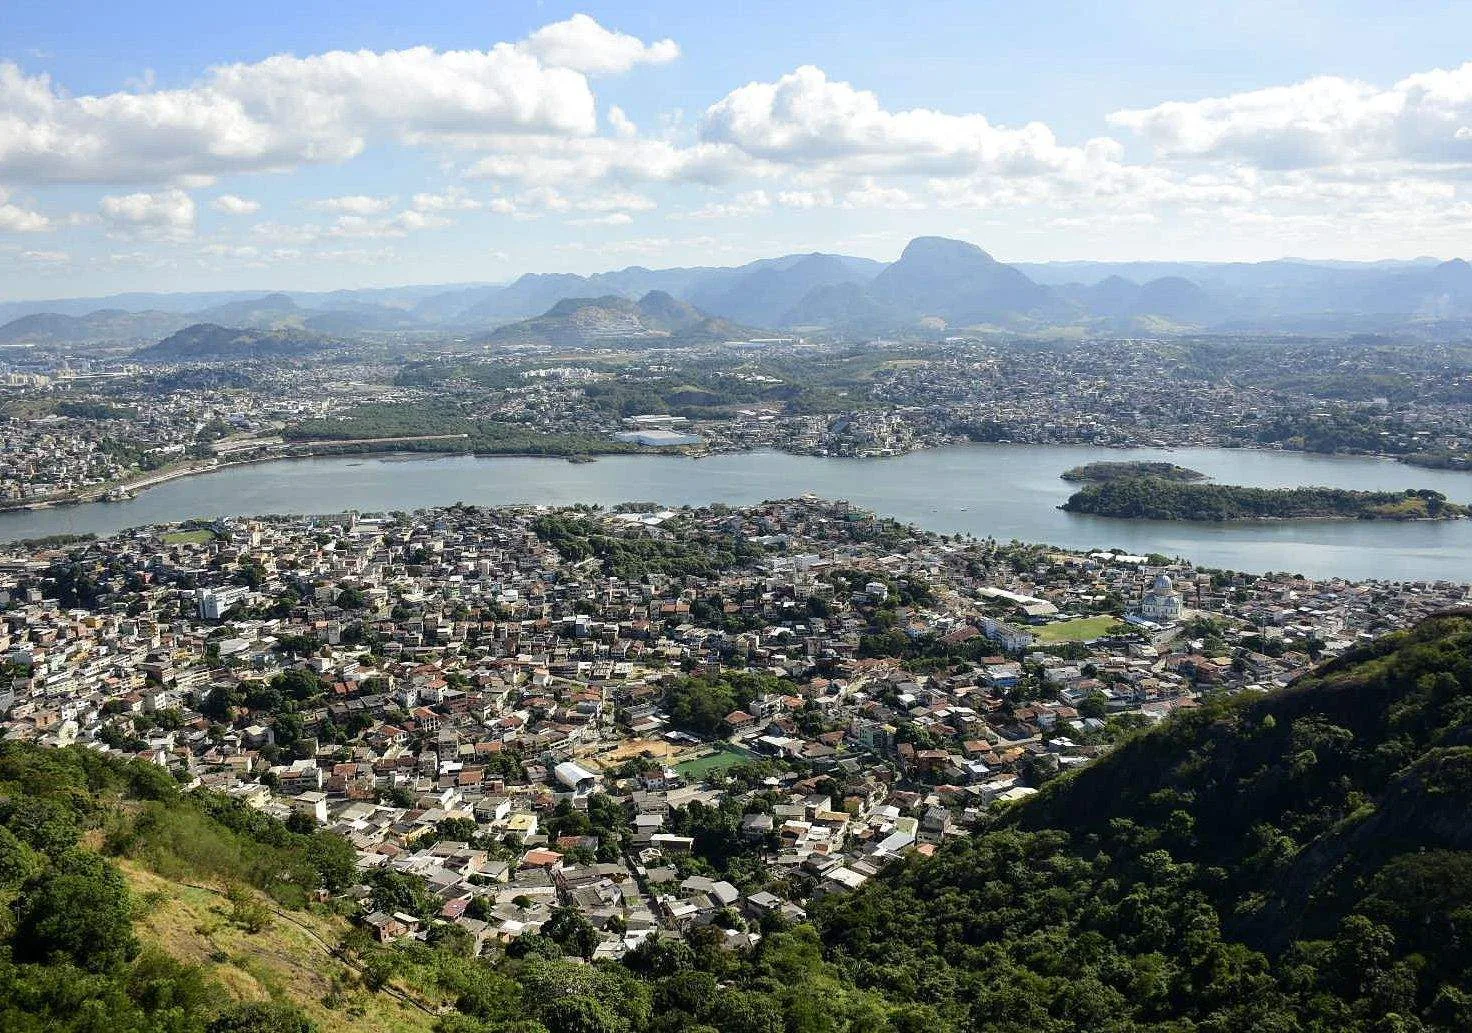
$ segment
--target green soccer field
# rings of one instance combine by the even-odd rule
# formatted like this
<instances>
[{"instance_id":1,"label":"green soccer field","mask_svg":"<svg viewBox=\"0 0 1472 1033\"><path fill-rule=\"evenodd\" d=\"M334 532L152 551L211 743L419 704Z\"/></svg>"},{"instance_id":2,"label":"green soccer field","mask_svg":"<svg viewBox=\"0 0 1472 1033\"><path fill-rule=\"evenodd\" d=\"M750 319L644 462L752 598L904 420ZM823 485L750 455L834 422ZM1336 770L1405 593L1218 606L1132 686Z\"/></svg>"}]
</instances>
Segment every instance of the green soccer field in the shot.
<instances>
[{"instance_id":1,"label":"green soccer field","mask_svg":"<svg viewBox=\"0 0 1472 1033\"><path fill-rule=\"evenodd\" d=\"M1118 619L1110 614L1057 622L1030 629L1043 644L1051 644L1088 641L1107 635L1120 623Z\"/></svg>"},{"instance_id":2,"label":"green soccer field","mask_svg":"<svg viewBox=\"0 0 1472 1033\"><path fill-rule=\"evenodd\" d=\"M726 745L716 746L715 753L676 764L673 768L681 775L688 778L703 777L708 774L752 759L752 754L736 747Z\"/></svg>"}]
</instances>

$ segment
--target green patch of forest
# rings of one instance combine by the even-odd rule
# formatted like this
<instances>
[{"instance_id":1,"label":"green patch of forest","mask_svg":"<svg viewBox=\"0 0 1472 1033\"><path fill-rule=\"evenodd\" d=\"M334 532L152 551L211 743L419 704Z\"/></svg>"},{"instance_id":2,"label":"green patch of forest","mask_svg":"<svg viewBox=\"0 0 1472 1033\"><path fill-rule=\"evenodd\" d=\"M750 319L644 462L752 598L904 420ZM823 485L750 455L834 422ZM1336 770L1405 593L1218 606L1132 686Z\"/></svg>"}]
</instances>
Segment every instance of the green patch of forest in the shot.
<instances>
[{"instance_id":1,"label":"green patch of forest","mask_svg":"<svg viewBox=\"0 0 1472 1033\"><path fill-rule=\"evenodd\" d=\"M1366 491L1317 487L1275 489L1225 485L1185 483L1153 477L1136 477L1086 484L1059 508L1069 512L1116 518L1165 520L1210 521L1286 519L1429 520L1455 519L1468 515L1468 507L1448 501L1443 494L1430 490Z\"/></svg>"},{"instance_id":2,"label":"green patch of forest","mask_svg":"<svg viewBox=\"0 0 1472 1033\"><path fill-rule=\"evenodd\" d=\"M574 562L597 558L606 574L628 580L640 580L652 574L680 577L713 577L728 569L752 563L764 553L761 547L738 535L710 533L665 525L654 538L642 530L618 533L595 520L573 514L559 513L538 517L532 523L532 530L567 560Z\"/></svg>"},{"instance_id":3,"label":"green patch of forest","mask_svg":"<svg viewBox=\"0 0 1472 1033\"><path fill-rule=\"evenodd\" d=\"M1071 468L1060 475L1061 479L1072 482L1102 482L1143 477L1152 477L1171 481L1192 482L1206 479L1206 475L1198 471L1168 462L1144 461L1102 461L1084 464Z\"/></svg>"}]
</instances>

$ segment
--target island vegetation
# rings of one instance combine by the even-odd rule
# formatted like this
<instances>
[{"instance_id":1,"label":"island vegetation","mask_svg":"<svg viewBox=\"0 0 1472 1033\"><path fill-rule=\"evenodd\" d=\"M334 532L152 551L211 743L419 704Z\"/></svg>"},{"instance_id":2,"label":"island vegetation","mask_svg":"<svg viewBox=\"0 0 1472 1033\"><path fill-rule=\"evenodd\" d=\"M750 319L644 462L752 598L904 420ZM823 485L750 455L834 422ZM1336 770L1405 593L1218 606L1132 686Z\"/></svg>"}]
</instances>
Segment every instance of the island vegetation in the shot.
<instances>
[{"instance_id":1,"label":"island vegetation","mask_svg":"<svg viewBox=\"0 0 1472 1033\"><path fill-rule=\"evenodd\" d=\"M1205 480L1206 475L1198 471L1172 463L1160 461L1101 461L1083 464L1069 469L1060 475L1063 480L1074 482L1096 483L1144 477L1152 477L1171 481L1190 482Z\"/></svg>"},{"instance_id":2,"label":"island vegetation","mask_svg":"<svg viewBox=\"0 0 1472 1033\"><path fill-rule=\"evenodd\" d=\"M1184 483L1156 477L1134 477L1087 484L1059 507L1067 512L1117 518L1189 521L1280 520L1287 519L1444 520L1466 517L1468 507L1448 501L1445 496L1432 490L1366 491L1318 487L1275 489L1227 485Z\"/></svg>"}]
</instances>

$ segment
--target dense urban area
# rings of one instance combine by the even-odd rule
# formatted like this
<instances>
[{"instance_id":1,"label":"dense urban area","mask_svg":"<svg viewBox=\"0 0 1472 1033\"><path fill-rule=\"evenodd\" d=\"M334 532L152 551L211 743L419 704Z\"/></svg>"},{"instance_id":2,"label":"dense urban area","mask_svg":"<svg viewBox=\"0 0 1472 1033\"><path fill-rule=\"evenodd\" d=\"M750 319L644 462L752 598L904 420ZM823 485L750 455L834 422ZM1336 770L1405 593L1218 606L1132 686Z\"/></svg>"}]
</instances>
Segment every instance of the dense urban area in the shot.
<instances>
[{"instance_id":1,"label":"dense urban area","mask_svg":"<svg viewBox=\"0 0 1472 1033\"><path fill-rule=\"evenodd\" d=\"M283 903L318 899L353 921L370 983L392 986L426 957L382 952L382 944L452 944L463 956L574 957L660 971L683 936L698 951L751 952L768 933L786 937L831 896L856 893L890 867L994 827L997 813L1168 718L1234 695L1266 696L1323 662L1467 601L1465 584L1323 581L1198 569L1160 555L1086 554L927 533L839 502L804 497L750 508L452 509L317 518L251 518L137 529L114 537L12 545L0 563L0 642L8 674L0 693L0 771L25 745L79 747L151 766L243 838L230 858L190 847L188 825L149 811L115 849L257 884ZM247 842L279 843L304 842L302 864L262 871ZM257 931L281 920L262 902L238 895L230 922Z\"/></svg>"}]
</instances>

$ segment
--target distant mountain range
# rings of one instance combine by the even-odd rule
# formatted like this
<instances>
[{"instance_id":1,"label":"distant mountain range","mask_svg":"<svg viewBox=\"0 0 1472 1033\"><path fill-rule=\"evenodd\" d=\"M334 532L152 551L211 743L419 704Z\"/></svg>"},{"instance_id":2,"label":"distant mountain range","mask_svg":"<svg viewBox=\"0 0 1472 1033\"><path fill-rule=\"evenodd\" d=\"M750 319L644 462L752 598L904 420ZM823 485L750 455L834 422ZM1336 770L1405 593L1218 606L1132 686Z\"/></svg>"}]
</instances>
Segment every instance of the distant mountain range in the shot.
<instances>
[{"instance_id":1,"label":"distant mountain range","mask_svg":"<svg viewBox=\"0 0 1472 1033\"><path fill-rule=\"evenodd\" d=\"M693 307L701 320L725 321L734 328L818 328L854 334L925 329L1082 327L1103 332L1191 330L1327 332L1461 326L1472 320L1472 267L1464 261L1319 262L1291 259L1258 263L1001 263L974 244L938 237L913 239L894 263L821 253L790 255L735 266L652 269L637 266L594 275L528 273L508 284L443 285L328 292L218 292L191 294L133 294L57 301L0 303L0 344L139 344L201 322L248 329L291 330L332 335L404 332L475 334L532 322L497 338L575 340L637 322L644 335L670 332L671 327L634 310L653 294ZM554 308L571 299L591 313L580 322Z\"/></svg>"},{"instance_id":2,"label":"distant mountain range","mask_svg":"<svg viewBox=\"0 0 1472 1033\"><path fill-rule=\"evenodd\" d=\"M157 339L187 325L191 320L183 314L149 310L133 312L115 308L96 310L79 316L56 312L41 312L18 317L0 327L0 344L63 344L109 341L124 343Z\"/></svg>"}]
</instances>

